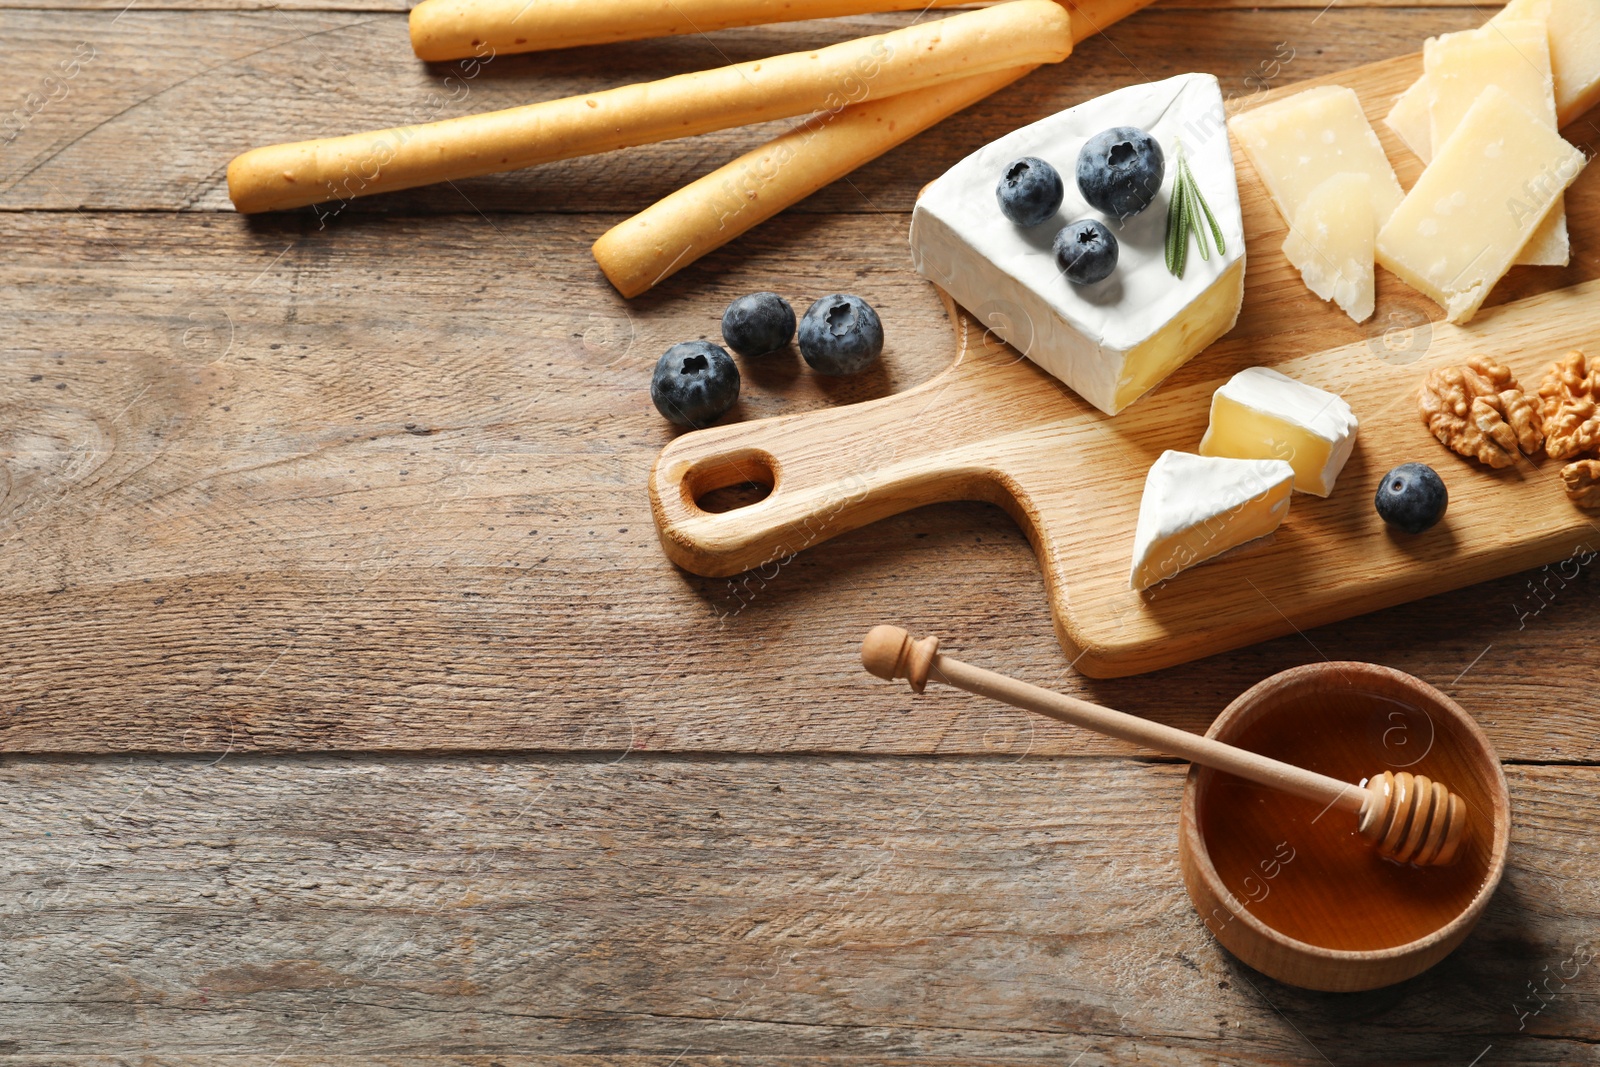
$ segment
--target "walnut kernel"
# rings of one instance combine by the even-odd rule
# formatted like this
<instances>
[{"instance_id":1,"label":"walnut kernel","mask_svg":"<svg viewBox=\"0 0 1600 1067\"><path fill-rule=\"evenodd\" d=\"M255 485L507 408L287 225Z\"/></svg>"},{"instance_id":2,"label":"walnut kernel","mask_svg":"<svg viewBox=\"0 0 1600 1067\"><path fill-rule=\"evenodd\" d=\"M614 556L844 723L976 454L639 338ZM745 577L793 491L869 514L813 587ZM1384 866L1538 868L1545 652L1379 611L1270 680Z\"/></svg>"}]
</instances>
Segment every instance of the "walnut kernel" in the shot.
<instances>
[{"instance_id":1,"label":"walnut kernel","mask_svg":"<svg viewBox=\"0 0 1600 1067\"><path fill-rule=\"evenodd\" d=\"M1569 498L1579 507L1587 508L1600 507L1600 460L1584 459L1565 465L1561 473Z\"/></svg>"},{"instance_id":2,"label":"walnut kernel","mask_svg":"<svg viewBox=\"0 0 1600 1067\"><path fill-rule=\"evenodd\" d=\"M1424 422L1437 439L1457 453L1499 469L1511 466L1519 450L1530 455L1539 449L1544 440L1540 411L1522 390L1509 369L1483 356L1472 356L1465 365L1443 367L1430 372L1422 386L1419 409Z\"/></svg>"},{"instance_id":3,"label":"walnut kernel","mask_svg":"<svg viewBox=\"0 0 1600 1067\"><path fill-rule=\"evenodd\" d=\"M1600 409L1596 402L1600 395L1600 373L1588 369L1583 352L1574 351L1547 368L1539 389L1541 417L1546 434L1545 449L1553 459L1569 459L1600 448Z\"/></svg>"}]
</instances>

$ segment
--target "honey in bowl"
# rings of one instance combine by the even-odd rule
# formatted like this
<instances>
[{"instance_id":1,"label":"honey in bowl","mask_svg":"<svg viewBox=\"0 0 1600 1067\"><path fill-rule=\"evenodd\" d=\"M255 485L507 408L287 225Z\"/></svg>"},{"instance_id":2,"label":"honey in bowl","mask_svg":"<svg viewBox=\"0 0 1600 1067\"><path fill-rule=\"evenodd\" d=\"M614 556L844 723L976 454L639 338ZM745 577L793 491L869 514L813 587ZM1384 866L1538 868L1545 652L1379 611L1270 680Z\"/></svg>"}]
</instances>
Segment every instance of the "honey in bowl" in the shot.
<instances>
[{"instance_id":1,"label":"honey in bowl","mask_svg":"<svg viewBox=\"0 0 1600 1067\"><path fill-rule=\"evenodd\" d=\"M1349 952L1391 949L1432 935L1467 910L1492 874L1493 802L1482 772L1480 751L1452 720L1411 703L1355 685L1307 695L1302 707L1294 698L1256 714L1227 739L1232 744L1354 784L1387 771L1408 771L1443 783L1465 801L1469 832L1453 865L1424 867L1384 859L1359 832L1352 814L1218 772L1211 773L1196 804L1200 836L1220 881L1251 916L1289 938L1324 949ZM1206 917L1213 930L1235 918L1223 910Z\"/></svg>"}]
</instances>

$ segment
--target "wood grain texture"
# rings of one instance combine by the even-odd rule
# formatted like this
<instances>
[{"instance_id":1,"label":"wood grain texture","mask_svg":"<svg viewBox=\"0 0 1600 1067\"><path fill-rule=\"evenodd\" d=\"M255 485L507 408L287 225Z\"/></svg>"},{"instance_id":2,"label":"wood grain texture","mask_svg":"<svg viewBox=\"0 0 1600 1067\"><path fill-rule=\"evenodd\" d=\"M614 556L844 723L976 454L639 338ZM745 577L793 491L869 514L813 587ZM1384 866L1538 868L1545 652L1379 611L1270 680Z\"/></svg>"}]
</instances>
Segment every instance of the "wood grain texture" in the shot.
<instances>
[{"instance_id":1,"label":"wood grain texture","mask_svg":"<svg viewBox=\"0 0 1600 1067\"><path fill-rule=\"evenodd\" d=\"M9 859L0 887L8 949L0 969L4 1063L279 1062L627 1064L1021 1063L1138 1064L1466 1064L1493 1045L1483 1064L1572 1064L1592 1059L1597 971L1572 959L1593 942L1600 904L1592 827L1600 815L1595 768L1512 767L1513 845L1504 883L1472 937L1434 970L1391 990L1337 997L1286 988L1236 963L1212 938L1185 898L1175 857L1181 766L1120 760L683 759L633 755L627 759L110 759L0 762L0 843ZM1568 981L1552 978L1541 1002L1528 992L1567 962Z\"/></svg>"},{"instance_id":2,"label":"wood grain texture","mask_svg":"<svg viewBox=\"0 0 1600 1067\"><path fill-rule=\"evenodd\" d=\"M1074 677L1054 643L1032 554L1010 519L988 505L936 505L839 538L777 572L709 582L663 566L640 486L668 433L644 398L644 376L666 343L708 333L732 296L769 285L799 296L856 286L893 314L887 376L831 394L791 362L745 376L748 414L811 410L915 386L946 361L948 332L935 297L904 269L904 233L903 212L924 180L1004 129L1133 79L1108 43L1074 83L1034 81L908 145L624 309L587 260L588 241L620 218L771 134L667 145L470 190L484 216L453 192L258 227L217 215L225 159L274 131L359 129L452 92L404 54L404 25L392 1L272 0L251 14L182 15L114 4L72 14L51 0L0 17L13 106L82 40L101 53L0 157L0 450L9 476L0 505L0 746L13 751L189 749L205 758L0 758L0 894L8 946L0 965L0 1064L456 1067L752 1067L1319 1063L1574 1064L1595 1059L1595 969L1553 979L1595 933L1594 767L1513 766L1513 865L1479 932L1435 970L1393 992L1329 998L1273 985L1220 951L1182 895L1173 843L1181 767L1100 758L1122 747L952 694L938 702L882 692L860 673L854 642L886 614L940 633L971 660L1194 730L1265 674L1326 655L1387 662L1441 685L1478 717L1507 757L1587 762L1597 750L1594 568L1526 574L1124 683ZM1161 77L1200 62L1239 83L1290 34L1308 72L1410 51L1422 36L1479 22L1468 8L1269 12L1225 20L1174 8L1279 1L1165 0L1128 54ZM619 78L658 76L865 32L853 24L666 42L605 56ZM603 85L590 53L556 54L450 103L461 111ZM461 748L608 749L606 757L249 757L244 749ZM985 753L990 758L658 757L660 749Z\"/></svg>"},{"instance_id":3,"label":"wood grain texture","mask_svg":"<svg viewBox=\"0 0 1600 1067\"><path fill-rule=\"evenodd\" d=\"M16 106L84 42L98 52L64 87L66 98L46 105L0 156L0 209L230 210L222 175L229 158L256 145L379 128L503 108L825 45L907 24L913 16L901 14L734 30L716 35L496 58L469 78L455 65L429 67L411 56L403 18L385 15L276 11L190 15L133 9L119 19L97 14L20 11L0 13L0 61L14 73ZM918 189L958 159L1004 132L1118 87L1190 71L1201 54L1230 94L1249 97L1267 85L1299 80L1416 49L1425 35L1478 25L1484 13L1466 7L1402 14L1340 6L1321 16L1306 11L1192 10L1153 8L1112 27L1107 36L1084 42L1071 58L954 117L802 203L796 210L815 213L909 211ZM635 212L784 131L789 124L769 123L448 185L350 201L328 224L370 213ZM1280 42L1295 50L1293 61L1281 63Z\"/></svg>"},{"instance_id":4,"label":"wood grain texture","mask_svg":"<svg viewBox=\"0 0 1600 1067\"><path fill-rule=\"evenodd\" d=\"M665 563L651 525L644 478L672 430L651 410L644 384L657 353L679 338L709 335L732 297L767 285L799 298L839 287L839 269L813 253L818 246L859 250L846 283L880 308L890 332L882 373L842 384L807 374L793 355L745 376L745 417L815 410L908 389L932 377L948 359L948 325L933 289L906 269L903 217L786 215L628 306L608 289L576 237L589 223L578 217L373 218L320 231L303 221L248 229L231 216L68 213L0 215L0 318L9 323L1 391L8 486L0 508L0 627L8 652L0 743L13 750L465 747L1004 752L1109 751L1104 742L956 696L923 704L874 688L855 658L860 637L878 621L938 632L963 659L1199 731L1238 693L1275 670L1321 658L1376 660L1424 677L1480 715L1504 755L1543 759L1589 758L1597 748L1594 566L1573 563L1281 640L1132 683L1092 683L1075 676L1055 645L1037 568L1018 529L995 507L939 504L836 539L784 566L726 580L695 579ZM397 245L429 250L396 259Z\"/></svg>"}]
</instances>

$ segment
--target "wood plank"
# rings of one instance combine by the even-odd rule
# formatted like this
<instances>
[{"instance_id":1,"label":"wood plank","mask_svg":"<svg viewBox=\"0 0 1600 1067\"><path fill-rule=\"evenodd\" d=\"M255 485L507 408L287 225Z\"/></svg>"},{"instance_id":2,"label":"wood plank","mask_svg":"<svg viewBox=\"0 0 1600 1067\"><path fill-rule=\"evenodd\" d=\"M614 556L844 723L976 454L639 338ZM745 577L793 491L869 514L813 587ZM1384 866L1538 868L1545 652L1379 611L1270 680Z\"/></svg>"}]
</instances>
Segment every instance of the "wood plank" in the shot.
<instances>
[{"instance_id":1,"label":"wood plank","mask_svg":"<svg viewBox=\"0 0 1600 1067\"><path fill-rule=\"evenodd\" d=\"M1119 760L698 760L636 756L626 759L224 759L8 760L0 765L0 844L5 850L2 1063L196 1062L626 1064L1020 1063L1273 1065L1327 1062L1471 1063L1562 1064L1587 1062L1600 1035L1595 968L1577 965L1600 918L1600 875L1591 830L1600 815L1600 771L1592 767L1512 767L1513 846L1505 881L1477 931L1436 969L1391 990L1336 996L1289 989L1241 966L1214 942L1183 892L1174 852L1181 767ZM1291 866L1276 891L1293 891ZM1528 992L1548 980L1544 1003Z\"/></svg>"},{"instance_id":2,"label":"wood plank","mask_svg":"<svg viewBox=\"0 0 1600 1067\"><path fill-rule=\"evenodd\" d=\"M208 10L246 11L264 10L317 11L364 11L403 12L416 5L410 0L161 0L157 3L140 3L137 8L142 11L185 11ZM1308 10L1315 14L1332 5L1314 0L1160 0L1165 8L1180 9ZM1496 10L1504 5L1497 2L1475 4L1458 0L1337 0L1337 6L1344 9L1387 9L1402 14L1416 8L1465 8L1483 11ZM114 0L0 0L0 9L120 12L125 5ZM980 2L951 9L984 6Z\"/></svg>"},{"instance_id":3,"label":"wood plank","mask_svg":"<svg viewBox=\"0 0 1600 1067\"><path fill-rule=\"evenodd\" d=\"M1433 681L1480 715L1506 757L1584 759L1600 745L1593 632L1600 610L1590 564L1527 574L1129 682L1077 678L1055 642L1035 561L1011 520L985 505L934 506L839 538L780 567L727 580L693 578L668 564L651 528L644 478L672 430L650 407L645 384L657 353L676 340L710 334L733 295L771 286L799 300L846 286L881 309L890 335L882 373L839 384L808 374L793 355L746 374L744 417L809 410L906 389L932 376L949 357L948 328L933 289L908 270L900 216L784 217L627 306L599 281L582 239L612 220L565 216L373 218L320 231L298 219L249 226L233 215L0 215L0 321L10 323L0 384L0 450L8 477L0 511L0 632L7 652L0 746L16 751L295 748L538 748L1054 753L1122 751L1118 746L953 693L919 701L864 676L853 650L868 627L884 620L942 634L974 661L1196 731L1262 676L1321 657L1381 661ZM847 273L815 254L817 246L858 250Z\"/></svg>"},{"instance_id":4,"label":"wood plank","mask_svg":"<svg viewBox=\"0 0 1600 1067\"><path fill-rule=\"evenodd\" d=\"M230 210L222 174L230 158L256 145L483 111L817 46L906 24L914 15L897 14L729 31L710 38L648 41L610 47L497 58L466 80L452 67L429 68L412 57L399 16L275 11L178 15L130 10L114 22L103 13L0 12L0 64L30 74L18 83L16 106L30 93L66 95L41 109L0 156L0 209ZM1401 12L1338 7L1315 19L1305 11L1148 10L1083 45L1077 55L956 116L805 202L798 211L908 211L918 188L996 135L1116 87L1188 71L1198 55L1236 97L1417 49L1425 35L1476 25L1484 16L1472 7ZM607 211L636 211L777 133L783 124L767 124L442 186L353 201L329 222L371 213L584 212L595 210L598 189ZM44 81L83 42L96 51L74 77L48 88ZM1284 64L1281 43L1295 50Z\"/></svg>"}]
</instances>

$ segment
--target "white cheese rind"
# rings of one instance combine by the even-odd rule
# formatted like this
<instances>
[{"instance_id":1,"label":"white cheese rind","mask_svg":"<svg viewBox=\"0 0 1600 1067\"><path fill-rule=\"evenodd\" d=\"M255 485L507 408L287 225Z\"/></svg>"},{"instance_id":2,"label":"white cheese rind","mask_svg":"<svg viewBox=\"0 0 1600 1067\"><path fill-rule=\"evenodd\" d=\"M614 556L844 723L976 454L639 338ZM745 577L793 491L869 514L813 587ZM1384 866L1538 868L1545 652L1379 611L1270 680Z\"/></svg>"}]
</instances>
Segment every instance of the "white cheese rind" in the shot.
<instances>
[{"instance_id":1,"label":"white cheese rind","mask_svg":"<svg viewBox=\"0 0 1600 1067\"><path fill-rule=\"evenodd\" d=\"M995 333L1104 413L1116 414L1229 329L1236 320L1243 299L1244 233L1222 95L1217 79L1207 74L1189 74L1118 90L1008 134L962 160L923 190L914 209L910 238L914 265ZM1090 209L1080 196L1075 183L1076 159L1085 140L1109 127L1127 125L1147 130L1161 144L1166 164L1162 190L1148 210L1120 223ZM1190 167L1223 232L1226 251L1204 260L1192 245L1183 278L1174 278L1165 266L1165 227L1180 138ZM1007 163L1029 154L1047 160L1063 175L1067 198L1054 218L1036 227L1019 227L1000 214L994 189ZM1118 269L1102 283L1080 288L1062 278L1050 247L1060 227L1087 216L1105 221L1119 241Z\"/></svg>"},{"instance_id":2,"label":"white cheese rind","mask_svg":"<svg viewBox=\"0 0 1600 1067\"><path fill-rule=\"evenodd\" d=\"M1359 423L1347 402L1339 395L1296 380L1268 367L1250 367L1236 374L1213 394L1210 425L1198 451L1203 455L1250 459L1283 459L1295 468L1294 489L1324 498L1331 494L1338 476L1354 449ZM1228 417L1228 403L1256 416L1258 421L1283 425L1252 428L1260 435L1251 440L1240 440L1244 435L1219 423ZM1325 459L1313 466L1305 461L1315 453L1319 459L1325 448ZM1228 450L1219 452L1216 445L1226 437ZM1317 449L1307 448L1305 438L1317 442Z\"/></svg>"},{"instance_id":3,"label":"white cheese rind","mask_svg":"<svg viewBox=\"0 0 1600 1067\"><path fill-rule=\"evenodd\" d=\"M1130 581L1133 590L1142 590L1171 577L1183 569L1274 531L1288 513L1294 472L1290 464L1282 460L1250 460L1206 457L1166 450L1147 473L1135 534Z\"/></svg>"},{"instance_id":4,"label":"white cheese rind","mask_svg":"<svg viewBox=\"0 0 1600 1067\"><path fill-rule=\"evenodd\" d=\"M1558 199L1582 171L1587 158L1497 86L1488 85L1391 218L1378 232L1377 262L1444 307L1450 322L1469 322Z\"/></svg>"}]
</instances>

